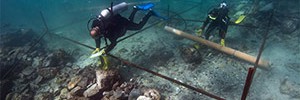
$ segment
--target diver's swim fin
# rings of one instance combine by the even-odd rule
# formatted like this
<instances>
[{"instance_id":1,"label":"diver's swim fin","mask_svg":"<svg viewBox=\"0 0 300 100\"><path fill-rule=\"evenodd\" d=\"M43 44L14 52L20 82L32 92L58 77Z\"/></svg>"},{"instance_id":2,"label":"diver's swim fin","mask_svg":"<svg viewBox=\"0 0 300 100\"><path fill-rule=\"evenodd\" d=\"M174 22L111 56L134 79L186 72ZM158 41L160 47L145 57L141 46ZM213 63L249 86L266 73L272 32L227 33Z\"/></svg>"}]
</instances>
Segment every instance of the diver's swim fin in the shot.
<instances>
[{"instance_id":1,"label":"diver's swim fin","mask_svg":"<svg viewBox=\"0 0 300 100\"><path fill-rule=\"evenodd\" d=\"M136 8L140 10L146 10L144 11L149 10L154 7L154 4L152 3L145 3L147 4L137 5Z\"/></svg>"},{"instance_id":2,"label":"diver's swim fin","mask_svg":"<svg viewBox=\"0 0 300 100\"><path fill-rule=\"evenodd\" d=\"M244 20L246 16L244 15L243 15L239 16L239 17L235 22L235 24L239 24L240 23Z\"/></svg>"}]
</instances>

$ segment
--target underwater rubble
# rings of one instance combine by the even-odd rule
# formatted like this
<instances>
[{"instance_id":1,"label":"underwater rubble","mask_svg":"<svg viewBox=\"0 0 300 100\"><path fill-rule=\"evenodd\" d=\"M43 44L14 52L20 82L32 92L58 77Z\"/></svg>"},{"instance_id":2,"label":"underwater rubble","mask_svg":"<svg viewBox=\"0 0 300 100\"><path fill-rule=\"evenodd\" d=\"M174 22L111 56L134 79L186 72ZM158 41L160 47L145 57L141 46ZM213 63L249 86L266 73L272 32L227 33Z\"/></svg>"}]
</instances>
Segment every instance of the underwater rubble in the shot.
<instances>
[{"instance_id":1,"label":"underwater rubble","mask_svg":"<svg viewBox=\"0 0 300 100\"><path fill-rule=\"evenodd\" d=\"M63 99L74 100L98 100L102 97L102 100L127 100L128 98L142 100L160 100L161 97L159 92L155 89L147 87L137 83L132 79L128 82L124 82L120 74L116 69L102 70L94 64L87 65L82 68L75 64L75 59L70 52L68 52L63 49L58 49L50 50L43 46L47 44L43 40L39 41L38 45L32 46L35 41L30 39L36 39L38 35L32 30L25 31L22 29L10 34L5 34L0 37L6 40L1 43L1 53L0 51L1 59L1 76L2 78L0 82L1 86L1 100L28 100L32 99L39 100L59 100ZM16 45L15 42L24 38L25 40ZM16 37L14 35L23 34ZM120 64L116 63L113 66Z\"/></svg>"}]
</instances>

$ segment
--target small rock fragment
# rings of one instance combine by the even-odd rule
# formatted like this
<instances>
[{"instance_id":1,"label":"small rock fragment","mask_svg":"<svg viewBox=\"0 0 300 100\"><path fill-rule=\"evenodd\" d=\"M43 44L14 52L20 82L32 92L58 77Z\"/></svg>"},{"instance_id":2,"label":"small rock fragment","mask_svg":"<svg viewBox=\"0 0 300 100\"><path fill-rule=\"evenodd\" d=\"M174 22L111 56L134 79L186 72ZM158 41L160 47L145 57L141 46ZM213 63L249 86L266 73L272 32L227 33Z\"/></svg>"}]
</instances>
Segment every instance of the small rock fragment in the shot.
<instances>
[{"instance_id":1,"label":"small rock fragment","mask_svg":"<svg viewBox=\"0 0 300 100\"><path fill-rule=\"evenodd\" d=\"M82 78L81 76L76 76L72 78L68 85L68 89L72 89L73 88L79 83Z\"/></svg>"},{"instance_id":2,"label":"small rock fragment","mask_svg":"<svg viewBox=\"0 0 300 100\"><path fill-rule=\"evenodd\" d=\"M68 89L67 88L63 88L60 92L60 96L59 94L60 98L65 99L66 99L68 94L66 93L68 93Z\"/></svg>"},{"instance_id":3,"label":"small rock fragment","mask_svg":"<svg viewBox=\"0 0 300 100\"><path fill-rule=\"evenodd\" d=\"M157 90L153 89L149 89L145 91L147 92L144 93L145 96L151 98L151 100L160 100L161 97L159 92Z\"/></svg>"},{"instance_id":4,"label":"small rock fragment","mask_svg":"<svg viewBox=\"0 0 300 100\"><path fill-rule=\"evenodd\" d=\"M80 95L79 90L83 88L80 87L78 86L74 88L70 91L71 96L72 95L75 96L76 95Z\"/></svg>"},{"instance_id":5,"label":"small rock fragment","mask_svg":"<svg viewBox=\"0 0 300 100\"><path fill-rule=\"evenodd\" d=\"M136 99L139 100L153 100L149 97L143 96L140 96Z\"/></svg>"},{"instance_id":6,"label":"small rock fragment","mask_svg":"<svg viewBox=\"0 0 300 100\"><path fill-rule=\"evenodd\" d=\"M23 74L27 76L33 73L35 69L31 67L27 67L22 71L22 75Z\"/></svg>"},{"instance_id":7,"label":"small rock fragment","mask_svg":"<svg viewBox=\"0 0 300 100\"><path fill-rule=\"evenodd\" d=\"M94 84L90 87L85 91L84 91L83 95L85 96L83 97L90 97L98 93L99 91L97 84Z\"/></svg>"}]
</instances>

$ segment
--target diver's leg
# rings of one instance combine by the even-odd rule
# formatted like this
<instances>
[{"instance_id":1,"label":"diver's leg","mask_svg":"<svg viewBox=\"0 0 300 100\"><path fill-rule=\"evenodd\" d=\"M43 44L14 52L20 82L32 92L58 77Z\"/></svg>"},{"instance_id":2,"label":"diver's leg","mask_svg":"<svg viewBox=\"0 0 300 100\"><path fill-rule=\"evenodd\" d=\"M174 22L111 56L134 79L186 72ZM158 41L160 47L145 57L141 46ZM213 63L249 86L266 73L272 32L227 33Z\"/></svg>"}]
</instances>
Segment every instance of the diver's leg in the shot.
<instances>
[{"instance_id":1,"label":"diver's leg","mask_svg":"<svg viewBox=\"0 0 300 100\"><path fill-rule=\"evenodd\" d=\"M219 31L219 36L221 39L225 39L226 34L225 30L221 29Z\"/></svg>"},{"instance_id":2,"label":"diver's leg","mask_svg":"<svg viewBox=\"0 0 300 100\"><path fill-rule=\"evenodd\" d=\"M228 26L226 25L225 25L221 27L219 31L219 36L221 39L225 39L225 38L227 31Z\"/></svg>"},{"instance_id":3,"label":"diver's leg","mask_svg":"<svg viewBox=\"0 0 300 100\"><path fill-rule=\"evenodd\" d=\"M147 13L148 14L144 16L142 20L143 21L141 21L137 24L133 22L128 23L127 28L129 30L139 30L143 28L143 27L147 22L152 15L154 13L151 11Z\"/></svg>"},{"instance_id":4,"label":"diver's leg","mask_svg":"<svg viewBox=\"0 0 300 100\"><path fill-rule=\"evenodd\" d=\"M225 38L227 30L227 26L223 26L223 28L222 26L220 30L219 28L219 33L220 39L221 37L220 44L221 46L225 46Z\"/></svg>"},{"instance_id":5,"label":"diver's leg","mask_svg":"<svg viewBox=\"0 0 300 100\"><path fill-rule=\"evenodd\" d=\"M129 17L129 21L133 22L134 21L134 17L136 13L138 10L139 9L133 8L133 10L130 15Z\"/></svg>"},{"instance_id":6,"label":"diver's leg","mask_svg":"<svg viewBox=\"0 0 300 100\"><path fill-rule=\"evenodd\" d=\"M106 49L105 52L107 53L111 51L116 45L117 43L116 39L109 39L111 43Z\"/></svg>"},{"instance_id":7,"label":"diver's leg","mask_svg":"<svg viewBox=\"0 0 300 100\"><path fill-rule=\"evenodd\" d=\"M210 34L216 27L216 25L212 24L210 24L207 29L205 33L205 39L208 40L210 36Z\"/></svg>"}]
</instances>

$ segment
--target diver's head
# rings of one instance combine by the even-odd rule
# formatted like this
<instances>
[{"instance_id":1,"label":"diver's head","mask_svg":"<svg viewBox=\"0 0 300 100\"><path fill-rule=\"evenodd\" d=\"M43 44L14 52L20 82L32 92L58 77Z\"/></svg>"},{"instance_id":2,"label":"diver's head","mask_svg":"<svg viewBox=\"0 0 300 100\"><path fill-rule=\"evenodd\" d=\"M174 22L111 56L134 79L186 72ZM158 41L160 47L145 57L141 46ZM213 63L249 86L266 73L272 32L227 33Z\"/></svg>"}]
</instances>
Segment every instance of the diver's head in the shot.
<instances>
[{"instance_id":1,"label":"diver's head","mask_svg":"<svg viewBox=\"0 0 300 100\"><path fill-rule=\"evenodd\" d=\"M226 8L227 7L227 3L224 1L220 3L220 8Z\"/></svg>"},{"instance_id":2,"label":"diver's head","mask_svg":"<svg viewBox=\"0 0 300 100\"><path fill-rule=\"evenodd\" d=\"M100 37L101 33L100 32L100 28L97 26L96 26L92 28L90 32L91 37L95 39L101 38Z\"/></svg>"}]
</instances>

